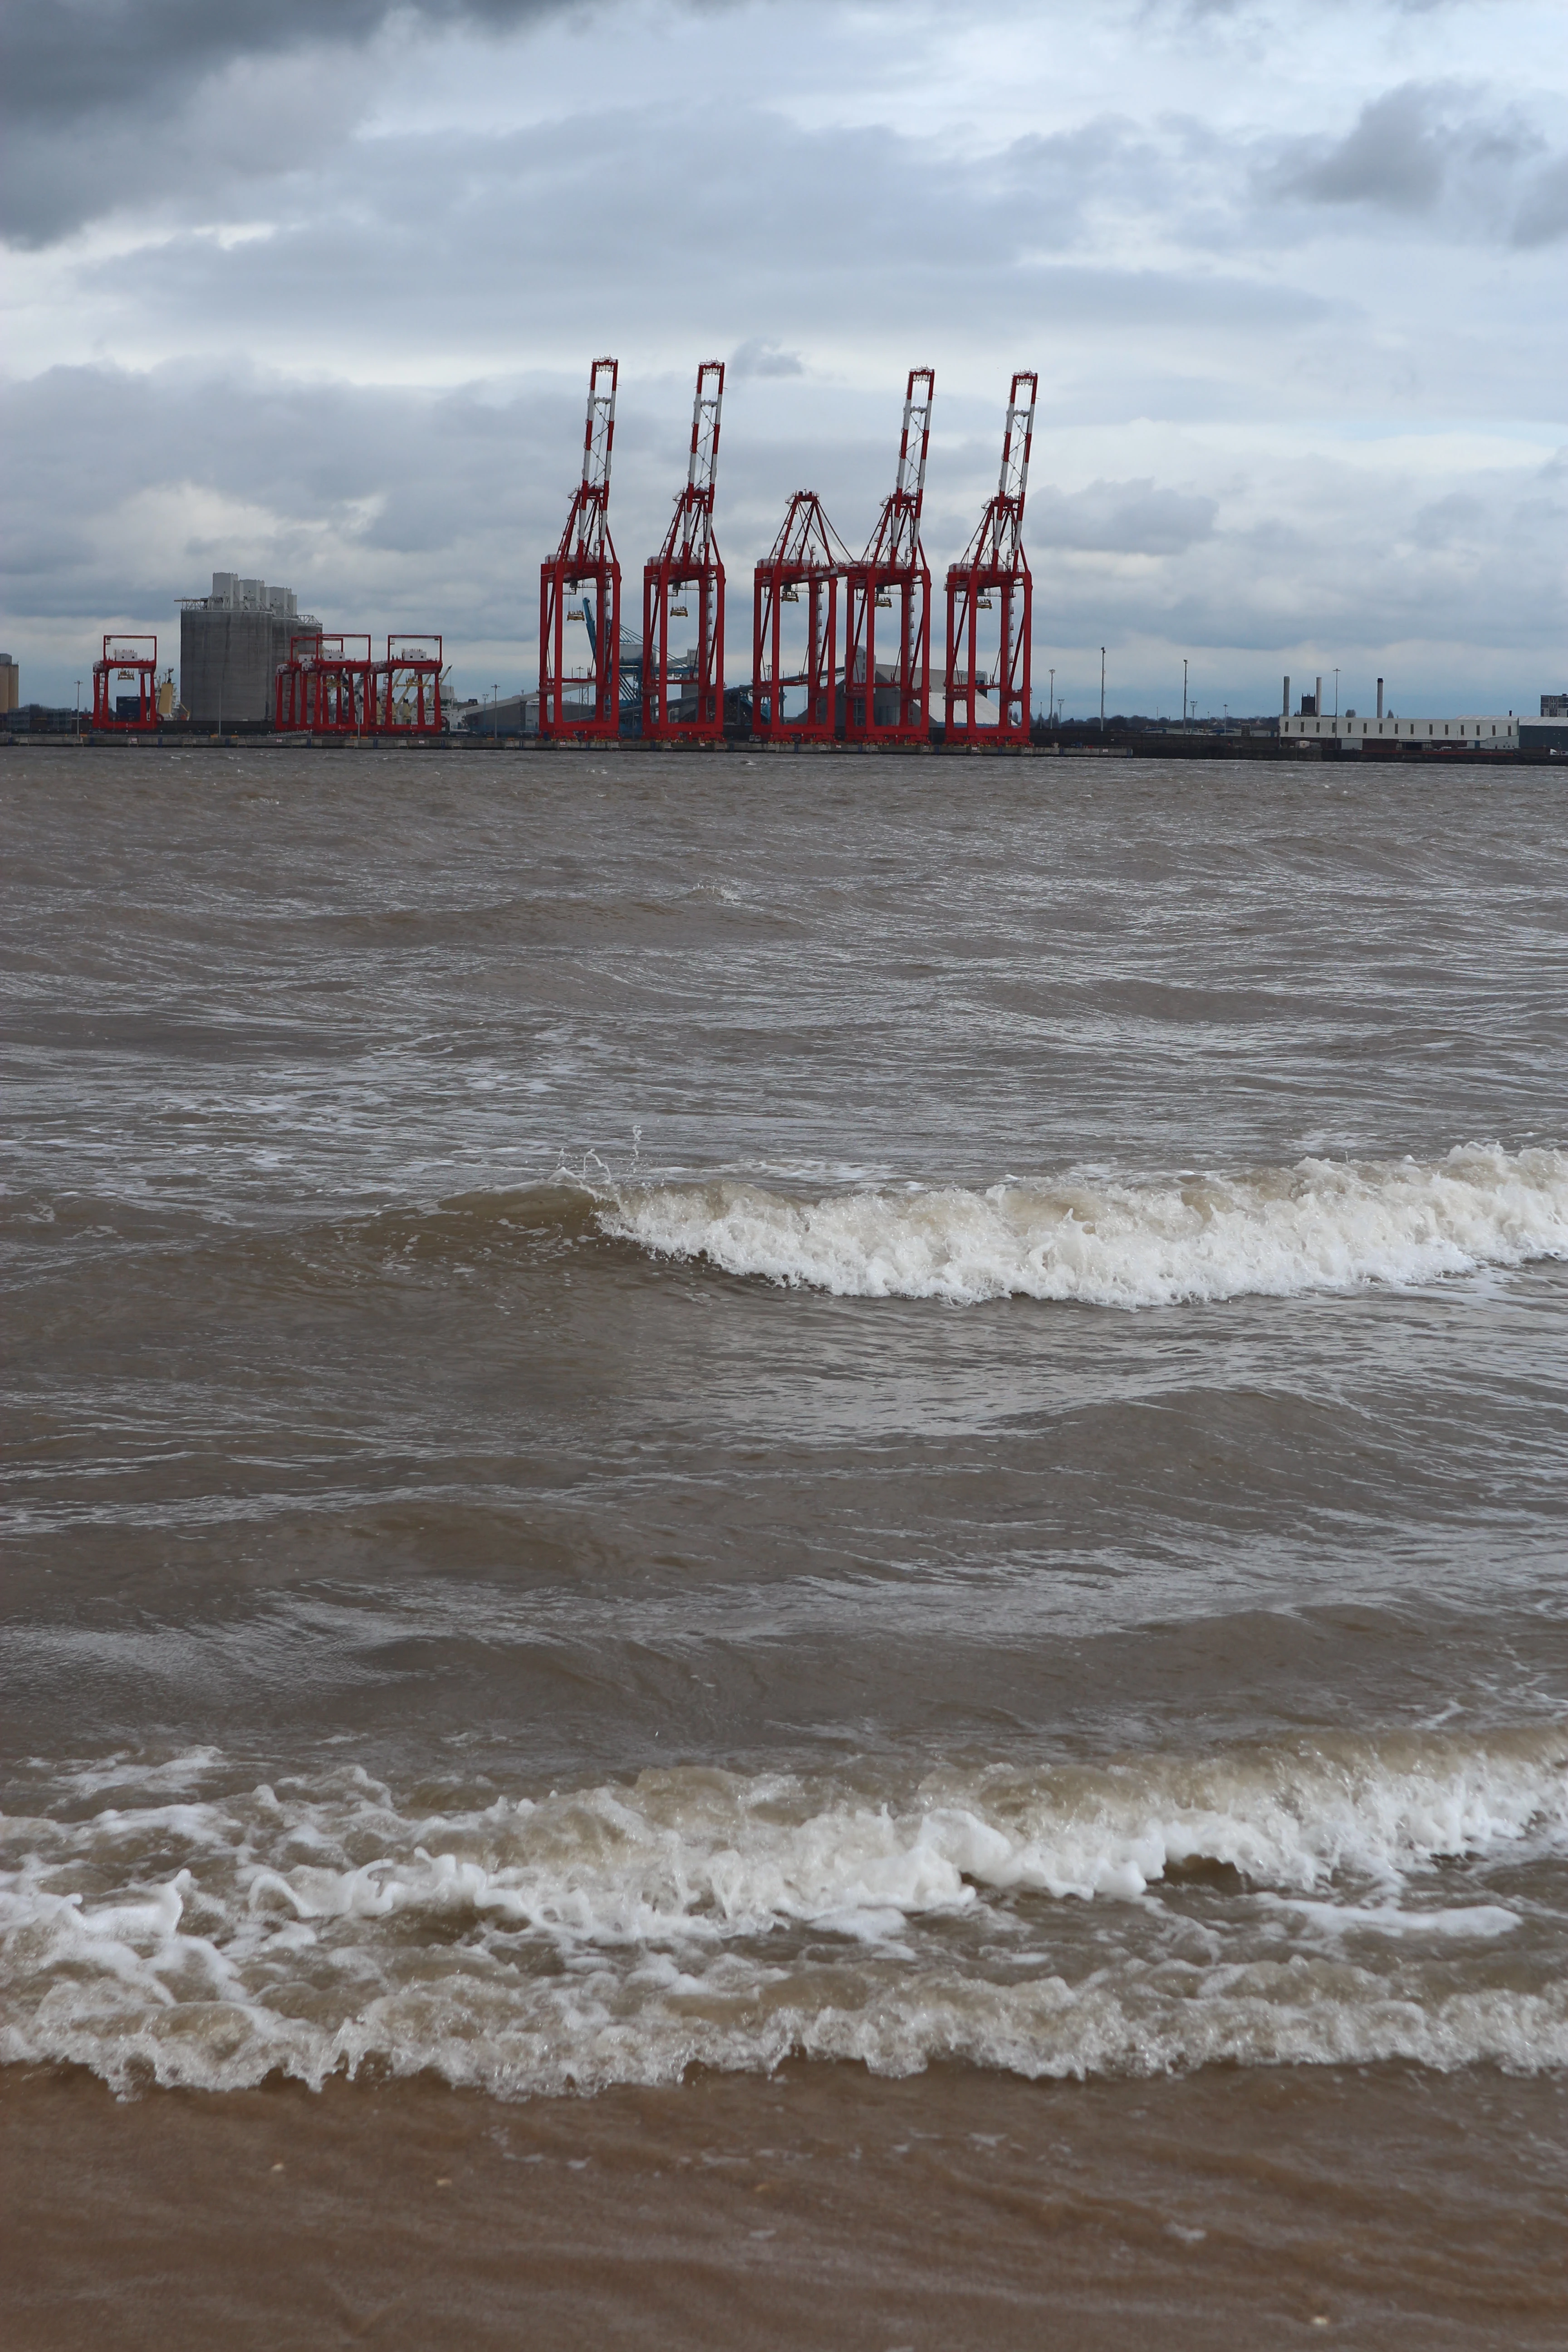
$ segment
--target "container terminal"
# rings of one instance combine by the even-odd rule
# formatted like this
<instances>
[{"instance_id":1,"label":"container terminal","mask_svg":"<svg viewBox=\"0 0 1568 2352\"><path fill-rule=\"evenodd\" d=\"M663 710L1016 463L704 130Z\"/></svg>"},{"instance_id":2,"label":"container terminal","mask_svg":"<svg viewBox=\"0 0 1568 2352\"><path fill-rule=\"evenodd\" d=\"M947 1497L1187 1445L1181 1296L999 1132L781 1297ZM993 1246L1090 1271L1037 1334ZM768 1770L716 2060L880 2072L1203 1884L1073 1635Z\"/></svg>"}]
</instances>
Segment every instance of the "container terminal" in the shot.
<instances>
[{"instance_id":1,"label":"container terminal","mask_svg":"<svg viewBox=\"0 0 1568 2352\"><path fill-rule=\"evenodd\" d=\"M909 370L893 478L863 553L852 553L812 488L794 492L768 551L753 567L750 678L731 684L726 672L726 576L714 523L726 363L698 365L686 471L662 545L644 564L639 632L627 626L609 516L619 363L603 356L590 364L580 472L557 546L540 564L538 688L455 706L439 633L341 633L300 609L294 590L227 572L214 572L210 594L179 600L179 678L159 667L157 636L108 632L93 662L90 711L22 704L17 665L0 655L0 721L8 738L259 737L317 744L385 742L547 748L578 746L920 752L1032 751L1241 758L1539 761L1568 758L1568 694L1542 694L1539 719L1511 712L1439 717L1386 709L1380 678L1373 714L1326 708L1321 676L1294 710L1286 676L1279 718L1195 719L1172 720L1106 712L1103 652L1099 718L1072 721L1035 709L1032 683L1032 581L1023 531L1038 384L1035 371L1015 372L1005 403L996 488L945 576L940 667L933 666L933 589L921 530L936 383L932 368Z\"/></svg>"}]
</instances>

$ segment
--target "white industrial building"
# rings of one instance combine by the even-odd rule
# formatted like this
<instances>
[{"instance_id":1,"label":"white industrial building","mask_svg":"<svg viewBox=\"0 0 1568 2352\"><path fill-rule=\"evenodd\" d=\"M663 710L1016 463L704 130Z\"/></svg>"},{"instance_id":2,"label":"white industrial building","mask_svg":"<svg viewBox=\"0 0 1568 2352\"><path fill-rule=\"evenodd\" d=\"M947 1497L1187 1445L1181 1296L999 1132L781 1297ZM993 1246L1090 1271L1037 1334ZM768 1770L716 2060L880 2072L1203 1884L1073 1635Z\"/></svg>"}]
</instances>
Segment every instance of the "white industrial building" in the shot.
<instances>
[{"instance_id":1,"label":"white industrial building","mask_svg":"<svg viewBox=\"0 0 1568 2352\"><path fill-rule=\"evenodd\" d=\"M1332 740L1342 748L1359 751L1367 741L1445 742L1501 750L1519 749L1519 720L1514 715L1470 714L1448 719L1341 716L1318 717L1310 714L1281 717L1279 730L1281 740Z\"/></svg>"}]
</instances>

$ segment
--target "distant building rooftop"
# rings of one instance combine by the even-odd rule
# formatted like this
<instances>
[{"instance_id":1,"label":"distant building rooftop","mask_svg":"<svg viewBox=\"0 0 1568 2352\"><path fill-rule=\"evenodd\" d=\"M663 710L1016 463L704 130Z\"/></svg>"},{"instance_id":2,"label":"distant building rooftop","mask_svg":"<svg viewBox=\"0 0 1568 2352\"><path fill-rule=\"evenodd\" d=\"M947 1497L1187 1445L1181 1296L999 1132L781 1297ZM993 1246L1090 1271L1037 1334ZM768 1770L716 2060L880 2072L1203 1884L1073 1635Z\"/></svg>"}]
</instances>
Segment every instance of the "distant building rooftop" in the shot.
<instances>
[{"instance_id":1,"label":"distant building rooftop","mask_svg":"<svg viewBox=\"0 0 1568 2352\"><path fill-rule=\"evenodd\" d=\"M238 613L273 614L289 619L298 615L297 597L293 590L223 571L212 574L212 591L210 596L179 599L183 610L203 610Z\"/></svg>"}]
</instances>

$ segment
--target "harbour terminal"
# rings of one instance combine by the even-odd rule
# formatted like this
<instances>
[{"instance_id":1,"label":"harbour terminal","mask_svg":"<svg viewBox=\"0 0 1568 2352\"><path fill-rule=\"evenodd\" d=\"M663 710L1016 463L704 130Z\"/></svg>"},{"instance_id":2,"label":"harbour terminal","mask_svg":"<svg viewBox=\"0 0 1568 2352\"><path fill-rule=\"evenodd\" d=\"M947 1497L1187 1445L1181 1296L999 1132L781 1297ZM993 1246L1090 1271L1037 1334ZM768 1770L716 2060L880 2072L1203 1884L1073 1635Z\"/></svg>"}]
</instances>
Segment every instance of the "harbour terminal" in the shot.
<instances>
[{"instance_id":1,"label":"harbour terminal","mask_svg":"<svg viewBox=\"0 0 1568 2352\"><path fill-rule=\"evenodd\" d=\"M1184 680L1181 719L1108 709L1102 646L1099 713L1067 719L1052 685L1042 711L1032 677L1033 585L1023 530L1038 382L1029 370L1012 375L1005 411L996 489L945 576L942 635L933 648L935 598L921 530L936 383L931 367L909 370L893 481L864 551L856 556L834 527L816 491L795 490L767 553L753 566L750 665L742 683L726 661L726 577L715 522L725 362L698 366L686 472L661 548L644 563L639 627L629 625L609 514L619 362L607 356L591 363L579 479L557 547L540 562L538 685L504 696L454 699L441 632L344 631L301 609L295 589L215 570L209 593L178 599L178 672L153 631L107 630L90 654L91 701L67 709L23 701L18 663L0 653L0 721L6 741L273 740L313 747L377 744L521 751L575 747L967 754L981 752L1545 763L1568 758L1568 690L1542 691L1538 710L1442 714L1396 709L1379 677L1369 712L1328 698L1321 673L1295 698L1284 675L1278 714L1198 716Z\"/></svg>"}]
</instances>

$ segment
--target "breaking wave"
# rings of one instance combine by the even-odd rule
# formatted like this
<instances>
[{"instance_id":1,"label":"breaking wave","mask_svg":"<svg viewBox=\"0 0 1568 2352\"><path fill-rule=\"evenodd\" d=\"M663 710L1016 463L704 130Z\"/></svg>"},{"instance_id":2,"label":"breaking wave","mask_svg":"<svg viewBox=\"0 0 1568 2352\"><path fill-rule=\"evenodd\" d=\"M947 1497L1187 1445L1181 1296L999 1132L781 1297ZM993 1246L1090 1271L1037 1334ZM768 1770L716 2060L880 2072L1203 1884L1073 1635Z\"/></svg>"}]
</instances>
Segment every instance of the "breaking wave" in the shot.
<instances>
[{"instance_id":1,"label":"breaking wave","mask_svg":"<svg viewBox=\"0 0 1568 2352\"><path fill-rule=\"evenodd\" d=\"M855 1297L932 1298L965 1304L1014 1296L1127 1307L1355 1289L1373 1283L1407 1284L1568 1254L1568 1155L1552 1149L1517 1152L1471 1144L1436 1160L1302 1161L1285 1169L1147 1183L1004 1181L987 1189L891 1187L801 1200L738 1179L618 1190L598 1211L601 1229L662 1256L708 1260L726 1272Z\"/></svg>"},{"instance_id":2,"label":"breaking wave","mask_svg":"<svg viewBox=\"0 0 1568 2352\"><path fill-rule=\"evenodd\" d=\"M416 1801L354 1770L258 1787L209 1750L143 1773L111 1767L57 1783L45 1809L0 1823L0 2058L86 2063L113 2084L239 2087L278 2071L313 2083L367 2065L519 2094L676 2079L690 2065L766 2070L791 2054L855 2059L893 2074L949 2056L1031 2075L1143 2073L1204 2064L1403 2058L1442 2068L1486 2059L1524 2070L1568 2064L1568 1992L1560 1966L1568 1823L1568 1728L1547 1727L1478 1738L1437 1734L1326 1738L1195 1759L1157 1756L1101 1767L941 1769L908 1781L675 1769L574 1791Z\"/></svg>"}]
</instances>

